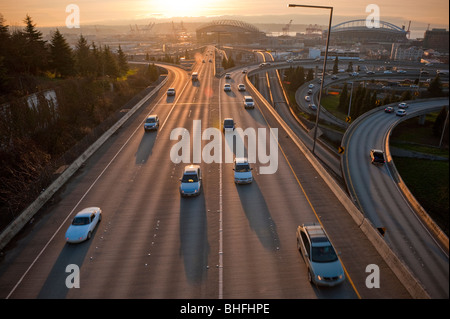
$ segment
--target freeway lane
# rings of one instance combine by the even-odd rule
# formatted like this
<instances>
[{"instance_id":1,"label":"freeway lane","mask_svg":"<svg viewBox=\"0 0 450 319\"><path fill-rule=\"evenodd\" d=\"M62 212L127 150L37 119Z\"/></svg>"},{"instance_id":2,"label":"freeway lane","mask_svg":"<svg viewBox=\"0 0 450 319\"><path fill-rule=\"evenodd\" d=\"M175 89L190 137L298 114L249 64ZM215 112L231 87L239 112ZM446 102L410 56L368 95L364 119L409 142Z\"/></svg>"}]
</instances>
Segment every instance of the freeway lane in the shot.
<instances>
[{"instance_id":1,"label":"freeway lane","mask_svg":"<svg viewBox=\"0 0 450 319\"><path fill-rule=\"evenodd\" d=\"M252 296L243 287L251 287L250 291L260 291L262 296L273 295L288 298L298 290L307 291L311 288L302 284L304 279L296 280L300 275L303 279L306 274L304 265L297 252L298 261L296 267L292 263L292 252L296 250L294 236L296 225L321 219L335 244L350 275L344 285L330 290L313 288L317 298L356 298L355 291L351 286L350 278L362 298L409 298L407 293L364 235L337 199L331 192L301 151L297 147L265 108L258 104L256 109L245 110L237 92L232 94L222 94L224 102L237 99L237 104L230 111L226 109L231 103L223 103L223 117L239 115L238 126L244 128L256 126L252 121L256 121L279 129L279 166L276 175L255 175L256 185L245 185L235 186L230 183L224 183L224 188L229 187L224 205L224 235L231 233L231 237L225 237L225 253L224 271L226 279L225 296L230 296L247 297ZM383 271L381 289L368 289L365 285L365 267L369 264L378 264ZM237 84L245 82L239 69L232 74L232 83ZM249 203L258 207L259 214L255 214ZM239 195L238 199L227 199L237 191ZM234 287L240 287L231 295L226 293ZM244 251L237 260L235 251ZM253 91L248 90L245 94L255 95ZM255 263L255 258L261 258L261 262ZM267 266L274 270L266 271ZM271 258L263 260L264 255ZM226 169L223 174L226 181ZM270 288L264 284L270 282ZM300 296L307 296L304 291ZM228 260L230 254L234 259ZM232 215L227 221L228 214ZM341 232L345 229L345 235Z\"/></svg>"},{"instance_id":2,"label":"freeway lane","mask_svg":"<svg viewBox=\"0 0 450 319\"><path fill-rule=\"evenodd\" d=\"M379 109L362 120L355 122L346 134L343 141L346 151L342 159L343 172L351 193L364 213L376 227L386 227L385 239L419 279L433 298L448 298L448 253L441 250L428 231L417 217L397 186L387 166L377 167L370 163L369 151L373 148L381 149L386 152L386 140L392 128L401 120L393 114L388 114ZM448 99L426 100L409 103L407 118L419 115L422 110L431 109L439 110L443 105L448 105Z\"/></svg>"},{"instance_id":3,"label":"freeway lane","mask_svg":"<svg viewBox=\"0 0 450 319\"><path fill-rule=\"evenodd\" d=\"M409 298L408 294L389 269L300 151L280 128L277 152L278 166L275 174L261 174L265 164L258 161L254 166L255 181L250 185L234 185L231 163L199 163L203 171L203 192L198 198L180 198L178 191L179 179L185 163L174 163L169 155L175 141L169 137L175 128L184 128L193 135L194 120L201 120L203 130L210 127L220 129L223 118L233 116L241 128L258 128L279 127L275 120L259 106L252 110L245 110L235 85L244 79L239 71L232 73L233 92L223 92L224 79L213 78L213 63L196 64L194 69L199 71L200 83L192 83L185 71L169 66L169 85L177 90L176 97L166 97L164 91L126 124L88 160L85 166L61 191L59 198L6 255L0 265L0 297L5 298L288 298L358 298L358 292L362 298ZM314 221L317 216L321 219L341 255L348 277L344 284L333 289L316 288L307 282L306 268L296 248L295 230L298 224ZM63 237L72 215L82 208L98 204L103 210L103 218L92 239L79 245L66 245ZM382 270L381 289L371 290L365 286L367 264L378 264ZM65 285L67 264L80 266L80 289L68 289ZM158 132L143 133L142 123L148 113L158 113L162 126ZM201 140L201 150L208 144L208 140Z\"/></svg>"}]
</instances>

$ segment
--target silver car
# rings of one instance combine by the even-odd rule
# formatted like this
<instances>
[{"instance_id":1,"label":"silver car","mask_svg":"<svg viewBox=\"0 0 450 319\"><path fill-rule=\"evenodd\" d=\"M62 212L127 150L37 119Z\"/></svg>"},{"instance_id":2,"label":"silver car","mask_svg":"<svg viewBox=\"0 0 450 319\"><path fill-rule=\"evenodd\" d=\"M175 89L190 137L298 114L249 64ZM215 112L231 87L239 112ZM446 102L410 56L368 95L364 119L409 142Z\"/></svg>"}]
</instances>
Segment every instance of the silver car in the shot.
<instances>
[{"instance_id":1,"label":"silver car","mask_svg":"<svg viewBox=\"0 0 450 319\"><path fill-rule=\"evenodd\" d=\"M202 185L201 169L199 165L189 165L184 168L182 177L180 179L180 187L179 189L181 196L197 196L200 194Z\"/></svg>"},{"instance_id":2,"label":"silver car","mask_svg":"<svg viewBox=\"0 0 450 319\"><path fill-rule=\"evenodd\" d=\"M336 252L324 230L320 224L304 224L297 227L297 247L301 254L308 268L308 278L311 283L323 286L334 286L342 283L345 279L344 270Z\"/></svg>"}]
</instances>

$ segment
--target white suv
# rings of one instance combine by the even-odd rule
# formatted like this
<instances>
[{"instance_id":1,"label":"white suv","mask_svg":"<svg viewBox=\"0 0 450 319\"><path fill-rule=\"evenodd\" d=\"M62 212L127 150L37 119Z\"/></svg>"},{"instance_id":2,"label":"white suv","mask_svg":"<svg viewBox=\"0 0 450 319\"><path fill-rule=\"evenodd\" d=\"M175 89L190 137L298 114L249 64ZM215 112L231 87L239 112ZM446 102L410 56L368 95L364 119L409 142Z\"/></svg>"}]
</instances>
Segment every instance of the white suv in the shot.
<instances>
[{"instance_id":1,"label":"white suv","mask_svg":"<svg viewBox=\"0 0 450 319\"><path fill-rule=\"evenodd\" d=\"M255 105L254 102L253 98L250 96L244 96L244 98L243 99L245 108L254 108Z\"/></svg>"},{"instance_id":2,"label":"white suv","mask_svg":"<svg viewBox=\"0 0 450 319\"><path fill-rule=\"evenodd\" d=\"M235 157L233 171L234 169L234 179L236 184L244 184L251 183L253 180L252 173L252 169L249 164L247 158L236 158Z\"/></svg>"}]
</instances>

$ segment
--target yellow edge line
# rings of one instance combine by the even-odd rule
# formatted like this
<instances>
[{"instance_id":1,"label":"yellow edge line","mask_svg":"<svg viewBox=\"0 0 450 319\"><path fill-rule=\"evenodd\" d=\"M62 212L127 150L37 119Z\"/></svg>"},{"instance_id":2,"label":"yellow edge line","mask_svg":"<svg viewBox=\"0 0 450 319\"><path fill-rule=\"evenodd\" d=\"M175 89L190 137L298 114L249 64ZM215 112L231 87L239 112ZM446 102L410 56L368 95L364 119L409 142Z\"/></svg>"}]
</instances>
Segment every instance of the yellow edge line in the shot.
<instances>
[{"instance_id":1,"label":"yellow edge line","mask_svg":"<svg viewBox=\"0 0 450 319\"><path fill-rule=\"evenodd\" d=\"M321 226L325 228L322 223L319 217L303 187L297 176L294 171L292 166L280 144L277 139L277 144L290 168L294 176L304 195L313 212ZM339 256L338 255L339 260L340 260L347 278L349 281L354 290L357 295L358 299L362 299L348 272L344 264ZM270 126L266 118L261 110L258 105L258 108L266 123L269 128L270 128ZM273 135L272 131L271 132Z\"/></svg>"}]
</instances>

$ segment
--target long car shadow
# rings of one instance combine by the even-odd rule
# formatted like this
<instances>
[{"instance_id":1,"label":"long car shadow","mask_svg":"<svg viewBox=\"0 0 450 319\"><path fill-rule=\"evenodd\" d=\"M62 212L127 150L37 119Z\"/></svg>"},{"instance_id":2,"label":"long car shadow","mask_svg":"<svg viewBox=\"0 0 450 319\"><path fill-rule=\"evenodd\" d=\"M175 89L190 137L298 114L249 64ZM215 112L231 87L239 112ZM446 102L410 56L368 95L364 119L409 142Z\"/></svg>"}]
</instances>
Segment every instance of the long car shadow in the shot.
<instances>
[{"instance_id":1,"label":"long car shadow","mask_svg":"<svg viewBox=\"0 0 450 319\"><path fill-rule=\"evenodd\" d=\"M196 197L190 198L180 198L180 253L183 259L186 276L189 282L197 284L203 281L205 278L207 268L208 258L210 247L208 242L207 229L207 219L204 193L202 193Z\"/></svg>"},{"instance_id":2,"label":"long car shadow","mask_svg":"<svg viewBox=\"0 0 450 319\"><path fill-rule=\"evenodd\" d=\"M154 131L146 132L144 132L140 143L137 151L135 155L135 164L145 164L152 153L152 149L155 143L158 132L158 130Z\"/></svg>"},{"instance_id":3,"label":"long car shadow","mask_svg":"<svg viewBox=\"0 0 450 319\"><path fill-rule=\"evenodd\" d=\"M251 184L245 185L236 185L237 191L238 192L242 207L249 222L251 229L255 232L263 247L269 250L275 250L280 249L280 242L276 227L275 221L272 218L269 209L257 183L254 179Z\"/></svg>"},{"instance_id":4,"label":"long car shadow","mask_svg":"<svg viewBox=\"0 0 450 319\"><path fill-rule=\"evenodd\" d=\"M85 258L94 238L98 228L101 224L101 221L95 229L91 239L77 244L70 244L66 243L48 276L38 295L38 299L64 299L71 288L66 287L66 280L73 272L66 272L66 266L73 264L78 266L81 272L82 265ZM83 284L80 277L80 287L81 289Z\"/></svg>"}]
</instances>

